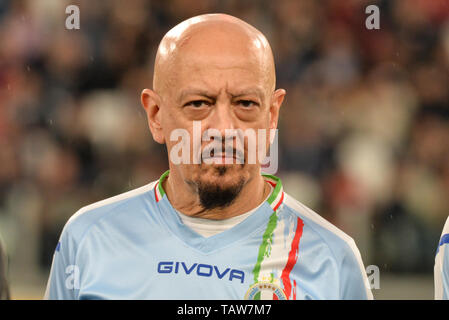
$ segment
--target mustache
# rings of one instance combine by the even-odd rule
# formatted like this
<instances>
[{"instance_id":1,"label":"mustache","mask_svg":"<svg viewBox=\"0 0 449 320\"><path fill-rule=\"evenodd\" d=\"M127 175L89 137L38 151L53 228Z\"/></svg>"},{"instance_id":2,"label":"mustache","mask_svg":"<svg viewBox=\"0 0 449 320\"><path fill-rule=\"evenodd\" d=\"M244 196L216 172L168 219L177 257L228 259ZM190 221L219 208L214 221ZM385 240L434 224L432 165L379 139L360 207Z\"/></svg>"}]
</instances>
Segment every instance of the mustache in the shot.
<instances>
[{"instance_id":1,"label":"mustache","mask_svg":"<svg viewBox=\"0 0 449 320\"><path fill-rule=\"evenodd\" d=\"M233 144L229 145L223 144L218 144L210 143L202 150L201 155L201 159L210 159L216 157L221 157L223 156L236 159L238 161L244 162L245 158L245 151L239 148L235 148Z\"/></svg>"},{"instance_id":2,"label":"mustache","mask_svg":"<svg viewBox=\"0 0 449 320\"><path fill-rule=\"evenodd\" d=\"M230 135L228 136L226 135L222 138L221 134L217 131L212 129L208 129L203 132L202 137L203 141L211 141L202 149L201 156L202 160L209 159L216 157L220 157L233 158L239 163L244 163L245 159L244 142L243 138L239 135L238 131L236 136Z\"/></svg>"}]
</instances>

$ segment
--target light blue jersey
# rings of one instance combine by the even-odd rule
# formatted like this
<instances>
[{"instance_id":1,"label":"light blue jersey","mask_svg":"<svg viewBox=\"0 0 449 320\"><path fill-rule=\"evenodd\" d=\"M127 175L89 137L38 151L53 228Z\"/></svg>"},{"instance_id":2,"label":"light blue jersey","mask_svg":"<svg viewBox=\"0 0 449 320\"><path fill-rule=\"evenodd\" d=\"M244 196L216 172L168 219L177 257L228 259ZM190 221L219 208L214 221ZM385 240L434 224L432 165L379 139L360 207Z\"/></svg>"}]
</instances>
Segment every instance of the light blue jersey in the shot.
<instances>
[{"instance_id":1,"label":"light blue jersey","mask_svg":"<svg viewBox=\"0 0 449 320\"><path fill-rule=\"evenodd\" d=\"M443 299L448 300L449 298L449 234L449 217L447 219L439 242L435 259L434 273L435 293L435 299L439 300Z\"/></svg>"},{"instance_id":2,"label":"light blue jersey","mask_svg":"<svg viewBox=\"0 0 449 320\"><path fill-rule=\"evenodd\" d=\"M284 193L280 179L266 174L264 179L274 187L270 196L254 213L233 227L216 235L205 238L186 226L168 200L161 183L168 175L168 170L159 180L137 189L83 208L70 218L63 230L55 252L45 297L49 299L372 299L367 277L359 251L351 238L308 208Z\"/></svg>"}]
</instances>

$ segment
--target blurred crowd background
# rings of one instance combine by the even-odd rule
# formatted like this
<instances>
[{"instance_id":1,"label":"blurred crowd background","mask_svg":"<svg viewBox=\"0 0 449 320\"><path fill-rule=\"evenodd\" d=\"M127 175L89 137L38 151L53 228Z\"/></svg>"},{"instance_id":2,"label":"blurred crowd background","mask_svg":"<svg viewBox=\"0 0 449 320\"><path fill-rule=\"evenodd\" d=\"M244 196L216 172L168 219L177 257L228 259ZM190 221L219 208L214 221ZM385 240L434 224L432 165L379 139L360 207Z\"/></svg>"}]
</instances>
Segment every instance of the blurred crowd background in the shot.
<instances>
[{"instance_id":1,"label":"blurred crowd background","mask_svg":"<svg viewBox=\"0 0 449 320\"><path fill-rule=\"evenodd\" d=\"M255 26L265 34L272 45L277 67L277 86L288 90L281 112L279 130L279 172L287 192L306 204L354 238L361 252L366 266L373 264L380 268L380 289L389 287L387 281L407 276L419 278L407 292L396 292L396 299L415 291L416 297L433 299L433 270L435 250L449 211L449 0L412 0L382 1L346 0L218 1L72 0L0 0L0 234L9 258L8 277L13 298L41 298L58 238L67 219L82 206L138 187L158 178L168 167L166 150L152 140L140 102L142 88L151 87L154 57L160 39L172 27L185 19L202 13L221 12L232 14ZM65 7L74 3L80 7L80 30L67 30ZM365 7L372 3L380 8L380 30L367 30Z\"/></svg>"}]
</instances>

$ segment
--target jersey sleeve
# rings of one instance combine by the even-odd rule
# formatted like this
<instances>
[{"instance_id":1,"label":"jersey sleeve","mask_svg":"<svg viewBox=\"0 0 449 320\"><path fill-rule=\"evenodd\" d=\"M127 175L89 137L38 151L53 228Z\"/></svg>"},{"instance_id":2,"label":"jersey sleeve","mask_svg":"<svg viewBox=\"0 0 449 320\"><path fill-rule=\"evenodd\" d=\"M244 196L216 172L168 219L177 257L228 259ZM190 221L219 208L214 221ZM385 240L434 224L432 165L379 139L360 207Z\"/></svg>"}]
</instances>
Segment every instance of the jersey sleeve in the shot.
<instances>
[{"instance_id":1,"label":"jersey sleeve","mask_svg":"<svg viewBox=\"0 0 449 320\"><path fill-rule=\"evenodd\" d=\"M340 300L372 300L373 298L366 272L364 268L360 253L353 240L351 241L348 246L343 255L340 267Z\"/></svg>"},{"instance_id":2,"label":"jersey sleeve","mask_svg":"<svg viewBox=\"0 0 449 320\"><path fill-rule=\"evenodd\" d=\"M438 246L435 258L434 273L435 295L435 300L449 300L449 248L449 217L445 224Z\"/></svg>"},{"instance_id":3,"label":"jersey sleeve","mask_svg":"<svg viewBox=\"0 0 449 320\"><path fill-rule=\"evenodd\" d=\"M71 236L66 224L57 244L54 254L49 277L44 297L44 299L51 300L72 300L77 299L77 294L79 287L79 267L76 263L75 256L76 251L75 242Z\"/></svg>"}]
</instances>

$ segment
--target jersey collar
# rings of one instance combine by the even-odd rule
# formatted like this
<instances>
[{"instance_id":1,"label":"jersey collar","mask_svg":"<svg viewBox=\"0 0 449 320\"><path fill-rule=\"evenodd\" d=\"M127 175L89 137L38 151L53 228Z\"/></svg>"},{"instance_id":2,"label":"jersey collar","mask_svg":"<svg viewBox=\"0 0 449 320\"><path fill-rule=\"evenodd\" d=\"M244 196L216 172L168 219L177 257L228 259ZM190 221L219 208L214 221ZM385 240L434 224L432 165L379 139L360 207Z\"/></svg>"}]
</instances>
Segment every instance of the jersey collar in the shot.
<instances>
[{"instance_id":1,"label":"jersey collar","mask_svg":"<svg viewBox=\"0 0 449 320\"><path fill-rule=\"evenodd\" d=\"M157 203L158 209L155 213L159 214L161 223L165 225L171 233L190 247L204 254L209 254L238 241L245 239L255 232L266 229L267 223L269 224L273 217L280 214L284 197L281 180L274 176L263 174L265 181L271 184L274 188L271 194L265 202L263 202L259 209L237 225L218 234L206 238L198 234L184 224L178 214L169 201L163 188L161 183L169 176L169 171L165 171L154 187L154 196Z\"/></svg>"},{"instance_id":2,"label":"jersey collar","mask_svg":"<svg viewBox=\"0 0 449 320\"><path fill-rule=\"evenodd\" d=\"M266 174L262 173L265 181L271 185L274 189L269 197L266 201L274 211L277 211L282 203L284 198L284 194L281 179L273 175ZM168 177L170 169L163 173L158 181L155 186L154 191L155 199L158 203L162 198L164 198L166 194L162 186L163 181Z\"/></svg>"}]
</instances>

